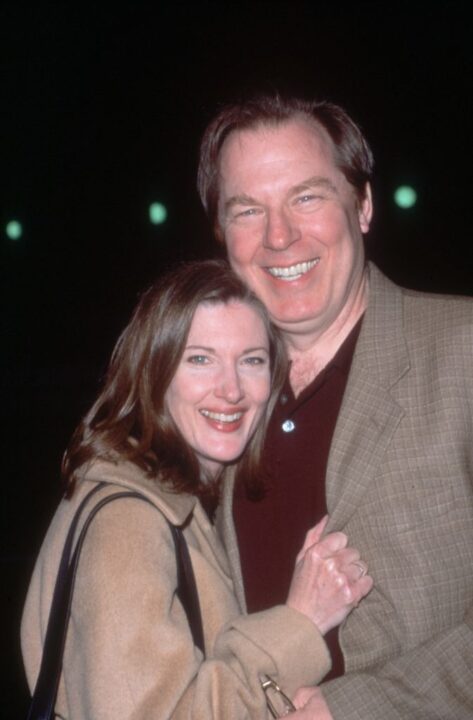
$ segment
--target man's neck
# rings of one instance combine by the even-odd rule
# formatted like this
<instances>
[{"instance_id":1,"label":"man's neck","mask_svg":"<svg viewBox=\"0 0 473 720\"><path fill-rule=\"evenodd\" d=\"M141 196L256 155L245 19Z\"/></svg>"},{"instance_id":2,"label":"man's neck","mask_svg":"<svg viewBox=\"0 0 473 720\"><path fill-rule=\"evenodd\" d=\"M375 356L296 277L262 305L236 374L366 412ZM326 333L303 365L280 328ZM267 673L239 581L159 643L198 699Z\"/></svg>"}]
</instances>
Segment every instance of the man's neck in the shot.
<instances>
[{"instance_id":1,"label":"man's neck","mask_svg":"<svg viewBox=\"0 0 473 720\"><path fill-rule=\"evenodd\" d=\"M356 295L351 302L329 327L317 333L300 335L285 333L286 346L291 364L289 378L292 389L296 398L307 387L332 359L355 326L367 307L368 299L368 278L366 274Z\"/></svg>"}]
</instances>

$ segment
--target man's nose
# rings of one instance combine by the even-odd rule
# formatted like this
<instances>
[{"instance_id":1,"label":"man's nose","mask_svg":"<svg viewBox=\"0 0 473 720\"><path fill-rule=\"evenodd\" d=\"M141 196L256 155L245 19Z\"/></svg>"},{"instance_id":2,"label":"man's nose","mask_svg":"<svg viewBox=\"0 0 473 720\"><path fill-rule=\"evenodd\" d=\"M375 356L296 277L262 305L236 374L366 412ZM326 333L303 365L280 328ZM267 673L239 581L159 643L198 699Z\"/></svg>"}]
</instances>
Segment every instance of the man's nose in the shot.
<instances>
[{"instance_id":1,"label":"man's nose","mask_svg":"<svg viewBox=\"0 0 473 720\"><path fill-rule=\"evenodd\" d=\"M230 403L235 404L239 402L244 396L244 391L242 382L237 370L233 365L229 365L222 368L221 374L215 390L215 395L220 398Z\"/></svg>"},{"instance_id":2,"label":"man's nose","mask_svg":"<svg viewBox=\"0 0 473 720\"><path fill-rule=\"evenodd\" d=\"M265 231L264 244L265 247L278 251L284 250L299 238L300 231L284 210L275 210L268 213Z\"/></svg>"}]
</instances>

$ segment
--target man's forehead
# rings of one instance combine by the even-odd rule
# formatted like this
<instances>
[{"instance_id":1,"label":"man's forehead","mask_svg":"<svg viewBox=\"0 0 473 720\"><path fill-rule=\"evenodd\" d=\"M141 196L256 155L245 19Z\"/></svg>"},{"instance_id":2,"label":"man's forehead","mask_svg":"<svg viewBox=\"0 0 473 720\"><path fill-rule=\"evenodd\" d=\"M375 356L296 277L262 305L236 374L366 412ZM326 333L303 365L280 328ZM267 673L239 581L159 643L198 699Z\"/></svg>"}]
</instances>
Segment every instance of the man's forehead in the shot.
<instances>
[{"instance_id":1,"label":"man's forehead","mask_svg":"<svg viewBox=\"0 0 473 720\"><path fill-rule=\"evenodd\" d=\"M276 167L279 160L282 168L287 161L296 165L309 163L311 157L324 158L331 165L337 167L333 142L325 129L310 118L303 116L295 116L277 123L260 123L249 128L237 129L231 132L224 141L219 156L219 185L230 182L242 172L251 174L255 180L259 170L268 162L273 162ZM298 181L302 182L307 179L301 175ZM314 173L309 173L308 178Z\"/></svg>"},{"instance_id":2,"label":"man's forehead","mask_svg":"<svg viewBox=\"0 0 473 720\"><path fill-rule=\"evenodd\" d=\"M260 148L269 148L279 146L283 138L289 134L295 136L300 135L301 144L311 142L324 149L335 163L335 147L333 142L326 130L314 120L305 116L295 116L277 123L262 122L249 128L235 129L225 138L219 153L219 171L230 163L230 159L235 160L251 161L255 152ZM293 147L296 151L297 144Z\"/></svg>"},{"instance_id":3,"label":"man's forehead","mask_svg":"<svg viewBox=\"0 0 473 720\"><path fill-rule=\"evenodd\" d=\"M333 146L331 138L325 128L314 119L302 114L298 114L279 121L261 121L249 127L238 128L233 130L228 134L223 143L220 152L220 158L229 145L237 144L241 147L245 145L245 141L248 139L263 143L278 142L280 136L288 130L293 129L302 133L312 135L318 140Z\"/></svg>"}]
</instances>

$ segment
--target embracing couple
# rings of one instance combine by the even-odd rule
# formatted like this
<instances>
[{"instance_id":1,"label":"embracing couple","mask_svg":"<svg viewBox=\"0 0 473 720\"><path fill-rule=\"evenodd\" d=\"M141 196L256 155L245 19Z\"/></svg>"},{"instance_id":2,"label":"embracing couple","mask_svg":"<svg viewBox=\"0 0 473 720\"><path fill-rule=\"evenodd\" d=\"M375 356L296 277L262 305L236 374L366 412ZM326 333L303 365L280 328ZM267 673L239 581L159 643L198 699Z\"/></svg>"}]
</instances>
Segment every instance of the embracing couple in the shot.
<instances>
[{"instance_id":1,"label":"embracing couple","mask_svg":"<svg viewBox=\"0 0 473 720\"><path fill-rule=\"evenodd\" d=\"M55 712L61 718L209 718L262 720L291 712L295 720L430 718L473 718L473 500L472 495L473 301L399 289L366 260L363 239L372 219L372 154L359 128L341 108L330 103L262 96L224 108L209 125L202 140L198 183L201 196L217 238L226 245L229 260L185 264L157 282L143 296L115 348L102 391L73 436L62 463L66 492L43 543L30 586L22 623L23 654L30 688L35 689L58 568L68 530L79 506L94 487L97 501L124 489L136 494L103 506L86 531L73 590ZM181 592L171 526L180 527L188 547L202 621L202 640L198 643Z\"/></svg>"}]
</instances>

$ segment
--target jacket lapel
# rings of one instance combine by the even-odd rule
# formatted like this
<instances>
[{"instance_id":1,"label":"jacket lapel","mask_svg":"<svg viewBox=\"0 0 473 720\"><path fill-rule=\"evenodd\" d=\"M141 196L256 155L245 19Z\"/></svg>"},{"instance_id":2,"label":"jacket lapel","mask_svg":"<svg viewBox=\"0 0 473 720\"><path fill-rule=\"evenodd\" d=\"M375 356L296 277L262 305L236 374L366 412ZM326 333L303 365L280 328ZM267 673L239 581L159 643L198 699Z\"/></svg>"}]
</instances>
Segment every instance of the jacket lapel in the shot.
<instances>
[{"instance_id":1,"label":"jacket lapel","mask_svg":"<svg viewBox=\"0 0 473 720\"><path fill-rule=\"evenodd\" d=\"M399 380L409 369L409 360L404 340L402 313L402 291L383 276L375 267L370 265L370 291L368 308L365 314L332 444L327 471L326 486L327 503L330 519L328 530L344 527L356 509L373 479L398 424L405 413L393 396L392 391Z\"/></svg>"}]
</instances>

